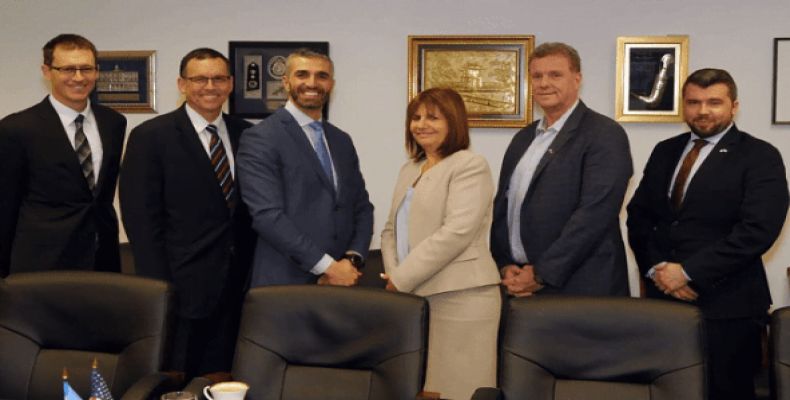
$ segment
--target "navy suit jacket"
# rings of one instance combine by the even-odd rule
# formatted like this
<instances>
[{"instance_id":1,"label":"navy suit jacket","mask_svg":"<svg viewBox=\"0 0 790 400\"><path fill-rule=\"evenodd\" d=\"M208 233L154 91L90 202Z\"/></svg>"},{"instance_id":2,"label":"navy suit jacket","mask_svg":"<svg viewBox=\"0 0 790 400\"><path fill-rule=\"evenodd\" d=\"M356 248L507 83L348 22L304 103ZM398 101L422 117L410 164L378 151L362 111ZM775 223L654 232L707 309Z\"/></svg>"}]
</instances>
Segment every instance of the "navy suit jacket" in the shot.
<instances>
[{"instance_id":1,"label":"navy suit jacket","mask_svg":"<svg viewBox=\"0 0 790 400\"><path fill-rule=\"evenodd\" d=\"M629 295L627 265L619 220L619 216L630 177L633 171L628 140L624 129L612 120L589 109L580 101L538 164L521 208L521 238L530 264L534 266L536 274L547 282L541 294L602 295ZM492 254L500 268L516 263L512 258L507 221L508 198L507 194L511 177L518 163L534 139L538 121L517 132L506 151L501 169L498 191L494 200L494 213L491 237Z\"/></svg>"},{"instance_id":2,"label":"navy suit jacket","mask_svg":"<svg viewBox=\"0 0 790 400\"><path fill-rule=\"evenodd\" d=\"M241 294L249 271L254 243L254 233L251 229L249 215L239 196L238 184L234 193L234 208L230 209L217 179L210 159L198 136L184 106L175 111L156 117L136 127L130 134L121 172L119 193L122 219L134 254L136 274L172 282L180 298L179 315L186 318L204 318L214 311L223 294ZM230 143L223 143L236 153L242 131L252 125L248 122L228 115L224 115Z\"/></svg>"},{"instance_id":3,"label":"navy suit jacket","mask_svg":"<svg viewBox=\"0 0 790 400\"><path fill-rule=\"evenodd\" d=\"M289 111L281 108L268 118L246 131L242 137L237 161L243 200L247 204L253 219L253 227L259 235L255 251L251 286L315 283L319 277L309 272L326 253L338 261L348 249L357 252L366 258L373 230L373 206L369 201L356 152L350 136L327 122L322 122L337 177L337 191L326 175L309 140Z\"/></svg>"},{"instance_id":4,"label":"navy suit jacket","mask_svg":"<svg viewBox=\"0 0 790 400\"><path fill-rule=\"evenodd\" d=\"M691 134L686 133L661 142L654 149L645 168L643 177L627 208L629 241L634 253L642 278L652 266L664 261L680 263L691 279L690 285L700 296L693 304L700 307L705 318L731 318L764 315L772 302L761 257L776 240L784 223L788 207L788 191L784 165L779 151L768 143L740 131L734 125L720 140L690 181L683 201L678 211L672 209L668 195L673 174ZM676 300L649 284L645 286L647 297Z\"/></svg>"},{"instance_id":5,"label":"navy suit jacket","mask_svg":"<svg viewBox=\"0 0 790 400\"><path fill-rule=\"evenodd\" d=\"M10 273L63 269L93 270L121 272L118 243L119 227L113 203L126 128L126 118L113 110L94 103L90 104L98 127L103 149L103 158L98 177L94 191L90 189L79 164L78 157L49 98L45 98L42 102L30 108L8 116L0 122L0 245L0 277Z\"/></svg>"}]
</instances>

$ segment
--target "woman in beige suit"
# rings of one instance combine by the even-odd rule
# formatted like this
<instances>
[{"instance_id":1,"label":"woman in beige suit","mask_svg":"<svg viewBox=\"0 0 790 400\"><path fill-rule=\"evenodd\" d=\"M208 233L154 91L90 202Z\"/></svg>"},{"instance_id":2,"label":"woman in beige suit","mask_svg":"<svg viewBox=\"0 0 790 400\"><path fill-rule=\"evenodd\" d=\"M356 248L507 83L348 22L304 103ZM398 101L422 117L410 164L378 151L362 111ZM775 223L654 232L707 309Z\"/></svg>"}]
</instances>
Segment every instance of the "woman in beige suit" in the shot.
<instances>
[{"instance_id":1,"label":"woman in beige suit","mask_svg":"<svg viewBox=\"0 0 790 400\"><path fill-rule=\"evenodd\" d=\"M401 168L394 193L390 215L382 234L382 253L388 289L411 293L426 297L430 305L429 346L425 391L440 393L443 399L469 400L476 387L496 386L496 349L501 301L498 285L500 278L487 244L492 218L493 178L485 158L467 150L470 142L467 116L463 100L455 90L434 88L421 93L408 105L406 125L406 147L411 159Z\"/></svg>"}]
</instances>

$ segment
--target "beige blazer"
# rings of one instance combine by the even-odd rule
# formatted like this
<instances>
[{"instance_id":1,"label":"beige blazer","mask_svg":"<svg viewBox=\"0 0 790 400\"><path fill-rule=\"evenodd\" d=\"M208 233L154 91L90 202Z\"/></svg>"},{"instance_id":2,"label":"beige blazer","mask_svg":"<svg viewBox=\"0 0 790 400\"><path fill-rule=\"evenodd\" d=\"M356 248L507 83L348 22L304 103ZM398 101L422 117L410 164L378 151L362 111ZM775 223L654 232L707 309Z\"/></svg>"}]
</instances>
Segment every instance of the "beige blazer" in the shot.
<instances>
[{"instance_id":1,"label":"beige blazer","mask_svg":"<svg viewBox=\"0 0 790 400\"><path fill-rule=\"evenodd\" d=\"M416 163L409 161L401 168L394 193L389 217L382 234L381 244L384 268L399 291L425 296L500 283L500 277L488 246L488 238L491 225L494 184L489 166L482 156L463 150L450 155L426 172L415 187L409 218L409 237L410 253L402 264L398 263L396 236L396 213L408 190L419 177L424 161Z\"/></svg>"}]
</instances>

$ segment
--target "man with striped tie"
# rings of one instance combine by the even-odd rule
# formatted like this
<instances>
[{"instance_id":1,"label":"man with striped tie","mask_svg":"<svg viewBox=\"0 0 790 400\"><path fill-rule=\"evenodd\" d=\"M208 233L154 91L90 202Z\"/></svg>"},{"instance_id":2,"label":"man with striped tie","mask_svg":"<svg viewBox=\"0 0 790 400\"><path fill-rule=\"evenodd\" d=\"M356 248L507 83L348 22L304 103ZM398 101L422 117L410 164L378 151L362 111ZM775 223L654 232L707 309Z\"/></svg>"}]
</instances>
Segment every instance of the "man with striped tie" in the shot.
<instances>
[{"instance_id":1,"label":"man with striped tie","mask_svg":"<svg viewBox=\"0 0 790 400\"><path fill-rule=\"evenodd\" d=\"M252 124L222 113L222 107L234 87L227 58L216 50L201 48L188 53L181 61L178 85L187 102L176 110L143 123L131 132L121 172L120 197L122 219L133 251L137 274L172 282L179 299L173 356L167 369L187 372L187 377L230 370L241 305L255 238L247 211L240 199L240 188L236 181L235 154L242 131Z\"/></svg>"},{"instance_id":2,"label":"man with striped tie","mask_svg":"<svg viewBox=\"0 0 790 400\"><path fill-rule=\"evenodd\" d=\"M0 233L0 278L10 273L65 269L120 272L117 217L113 202L126 127L126 118L110 108L88 101L98 76L95 45L80 35L61 34L48 42L43 48L43 64L41 68L45 79L51 83L51 95L32 107L0 120Z\"/></svg>"}]
</instances>

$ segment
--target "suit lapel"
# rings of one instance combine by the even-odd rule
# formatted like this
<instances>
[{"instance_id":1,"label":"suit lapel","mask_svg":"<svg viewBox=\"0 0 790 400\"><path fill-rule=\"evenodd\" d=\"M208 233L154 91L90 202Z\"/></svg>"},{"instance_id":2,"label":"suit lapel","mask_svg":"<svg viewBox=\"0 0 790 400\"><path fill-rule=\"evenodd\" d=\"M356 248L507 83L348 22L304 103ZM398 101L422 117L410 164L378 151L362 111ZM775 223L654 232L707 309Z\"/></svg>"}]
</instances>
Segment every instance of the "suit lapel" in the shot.
<instances>
[{"instance_id":1,"label":"suit lapel","mask_svg":"<svg viewBox=\"0 0 790 400\"><path fill-rule=\"evenodd\" d=\"M175 126L178 132L178 139L185 151L191 158L197 172L209 187L214 187L216 195L225 203L224 195L220 187L215 174L214 169L208 154L199 137L187 113L184 104L176 112L176 122Z\"/></svg>"},{"instance_id":2,"label":"suit lapel","mask_svg":"<svg viewBox=\"0 0 790 400\"><path fill-rule=\"evenodd\" d=\"M283 108L277 110L283 126L283 128L293 140L298 148L303 152L306 158L321 181L333 194L336 194L334 184L329 180L312 145L301 127L287 110ZM324 130L324 134L327 138L327 142L332 150L332 144L333 140L328 139L331 134L327 134L326 124L323 124ZM338 181L340 176L338 172Z\"/></svg>"},{"instance_id":3,"label":"suit lapel","mask_svg":"<svg viewBox=\"0 0 790 400\"><path fill-rule=\"evenodd\" d=\"M50 102L49 98L45 98L37 107L37 114L42 119L43 135L50 138L47 140L51 145L53 159L59 159L64 161L83 190L92 195L86 178L83 173L75 150L56 111Z\"/></svg>"},{"instance_id":4,"label":"suit lapel","mask_svg":"<svg viewBox=\"0 0 790 400\"><path fill-rule=\"evenodd\" d=\"M98 179L95 187L94 196L98 196L99 191L102 187L107 175L106 170L109 160L112 156L113 142L114 138L110 133L111 129L102 109L92 106L92 109L101 141L103 150L102 164L99 170Z\"/></svg>"},{"instance_id":5,"label":"suit lapel","mask_svg":"<svg viewBox=\"0 0 790 400\"><path fill-rule=\"evenodd\" d=\"M687 200L693 201L693 199L700 187L705 188L708 182L715 179L716 171L721 171L720 164L728 157L731 152L737 151L737 144L741 138L741 134L734 124L727 133L721 138L702 163L688 184L684 200L680 208L683 209Z\"/></svg>"},{"instance_id":6,"label":"suit lapel","mask_svg":"<svg viewBox=\"0 0 790 400\"><path fill-rule=\"evenodd\" d=\"M530 187L533 187L534 183L548 164L552 161L555 156L573 135L573 133L577 128L583 115L587 108L581 100L580 101L576 108L568 118L560 131L554 139L551 144L542 157L537 167L530 183Z\"/></svg>"},{"instance_id":7,"label":"suit lapel","mask_svg":"<svg viewBox=\"0 0 790 400\"><path fill-rule=\"evenodd\" d=\"M659 187L662 188L662 195L664 199L664 203L668 210L674 213L669 194L671 191L672 180L674 176L675 170L680 162L684 151L690 137L690 133L686 133L674 139L674 141L668 149L669 152L664 159L667 160L662 171L661 176L662 181Z\"/></svg>"}]
</instances>

